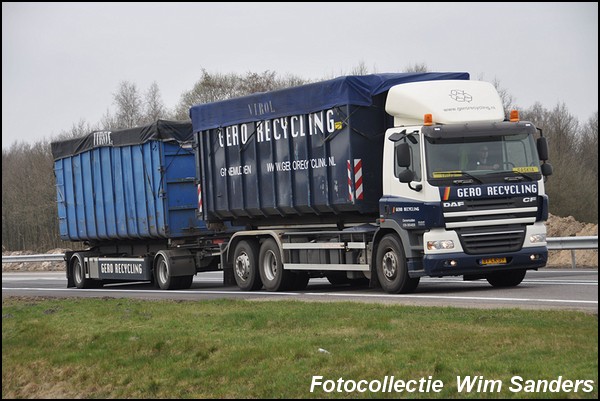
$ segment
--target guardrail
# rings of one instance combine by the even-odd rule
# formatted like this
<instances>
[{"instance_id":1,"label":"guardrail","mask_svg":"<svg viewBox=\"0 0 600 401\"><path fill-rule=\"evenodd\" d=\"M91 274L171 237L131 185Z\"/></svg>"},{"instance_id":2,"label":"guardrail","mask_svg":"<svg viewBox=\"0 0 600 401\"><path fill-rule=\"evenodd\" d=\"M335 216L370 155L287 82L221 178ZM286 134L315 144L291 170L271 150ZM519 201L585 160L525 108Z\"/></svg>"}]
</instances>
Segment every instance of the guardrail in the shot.
<instances>
[{"instance_id":1,"label":"guardrail","mask_svg":"<svg viewBox=\"0 0 600 401\"><path fill-rule=\"evenodd\" d=\"M551 237L547 238L548 250L571 250L572 269L576 267L576 261L575 250L598 249L598 236L575 236L571 237Z\"/></svg>"},{"instance_id":2,"label":"guardrail","mask_svg":"<svg viewBox=\"0 0 600 401\"><path fill-rule=\"evenodd\" d=\"M575 236L571 237L547 237L548 250L571 250L572 260L572 268L576 267L575 250L581 250L598 249L598 236ZM59 261L64 260L64 254L37 254L33 255L2 256L2 263L42 262L51 261Z\"/></svg>"},{"instance_id":3,"label":"guardrail","mask_svg":"<svg viewBox=\"0 0 600 401\"><path fill-rule=\"evenodd\" d=\"M64 260L65 254L34 254L32 255L26 255L2 256L2 263L11 263L34 262L60 261Z\"/></svg>"},{"instance_id":4,"label":"guardrail","mask_svg":"<svg viewBox=\"0 0 600 401\"><path fill-rule=\"evenodd\" d=\"M571 237L551 237L547 238L548 248L550 250L573 250L594 249L598 249L598 236L573 236Z\"/></svg>"}]
</instances>

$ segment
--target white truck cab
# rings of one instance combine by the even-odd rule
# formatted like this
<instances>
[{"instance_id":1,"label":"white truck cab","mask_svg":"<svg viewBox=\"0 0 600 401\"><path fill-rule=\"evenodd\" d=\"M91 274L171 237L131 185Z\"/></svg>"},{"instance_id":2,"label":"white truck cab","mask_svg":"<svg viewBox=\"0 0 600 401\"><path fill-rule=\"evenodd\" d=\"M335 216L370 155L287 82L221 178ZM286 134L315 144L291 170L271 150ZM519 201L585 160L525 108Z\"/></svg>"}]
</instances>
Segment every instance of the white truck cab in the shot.
<instances>
[{"instance_id":1,"label":"white truck cab","mask_svg":"<svg viewBox=\"0 0 600 401\"><path fill-rule=\"evenodd\" d=\"M551 167L547 162L547 147L545 139L532 123L519 121L517 113L511 113L511 119L506 119L501 99L493 85L486 82L462 80L442 80L395 85L388 91L385 109L394 119L394 127L387 130L385 135L383 163L383 196L380 203L380 226L383 231L395 232L400 238L408 263L408 273L411 278L426 276L463 275L466 279L485 278L494 286L513 286L521 282L527 270L545 266L547 259L546 229L544 223L548 214L548 203L544 187L544 177L551 174Z\"/></svg>"}]
</instances>

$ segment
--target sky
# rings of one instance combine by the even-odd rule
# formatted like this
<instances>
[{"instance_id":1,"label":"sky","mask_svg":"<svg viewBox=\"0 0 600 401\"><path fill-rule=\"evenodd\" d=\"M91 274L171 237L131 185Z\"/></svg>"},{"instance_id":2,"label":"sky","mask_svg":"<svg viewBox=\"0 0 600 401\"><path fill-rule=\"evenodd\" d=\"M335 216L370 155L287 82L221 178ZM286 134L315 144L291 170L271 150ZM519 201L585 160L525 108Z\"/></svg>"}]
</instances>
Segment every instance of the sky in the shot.
<instances>
[{"instance_id":1,"label":"sky","mask_svg":"<svg viewBox=\"0 0 600 401\"><path fill-rule=\"evenodd\" d=\"M525 109L537 102L549 110L562 103L583 124L598 110L598 3L558 2L516 3L428 3L330 2L252 3L219 2L163 3L52 3L2 2L2 145L5 150L18 141L34 144L43 140L52 140L81 121L96 126L107 112L115 113L114 96L122 82L133 83L143 94L156 81L164 104L170 110L175 108L184 92L191 90L201 77L203 69L212 74L238 74L274 72L281 78L291 75L309 80L317 80L352 74L354 68L363 65L372 73L401 72L414 65L425 65L430 72L469 72L472 79L498 81L520 108Z\"/></svg>"}]
</instances>

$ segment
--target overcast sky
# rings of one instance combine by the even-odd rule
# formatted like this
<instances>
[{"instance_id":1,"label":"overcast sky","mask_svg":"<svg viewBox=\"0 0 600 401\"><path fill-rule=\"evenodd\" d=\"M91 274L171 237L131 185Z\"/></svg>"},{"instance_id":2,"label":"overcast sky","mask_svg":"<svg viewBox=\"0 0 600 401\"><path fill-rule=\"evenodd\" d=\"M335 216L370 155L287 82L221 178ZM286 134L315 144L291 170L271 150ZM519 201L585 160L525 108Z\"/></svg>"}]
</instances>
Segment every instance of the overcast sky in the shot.
<instances>
[{"instance_id":1,"label":"overcast sky","mask_svg":"<svg viewBox=\"0 0 600 401\"><path fill-rule=\"evenodd\" d=\"M312 3L13 3L2 2L2 142L5 149L17 141L33 143L46 139L50 140L82 120L95 126L108 111L115 112L113 97L122 81L134 83L143 94L153 82L157 82L165 106L171 110L179 103L182 93L191 89L200 78L202 69L219 74L273 71L280 77L291 75L312 80L350 74L353 68L363 64L372 72L399 72L416 64L425 64L429 71L467 71L473 79L498 80L521 108L530 107L537 101L550 110L562 102L583 123L598 110L598 3Z\"/></svg>"}]
</instances>

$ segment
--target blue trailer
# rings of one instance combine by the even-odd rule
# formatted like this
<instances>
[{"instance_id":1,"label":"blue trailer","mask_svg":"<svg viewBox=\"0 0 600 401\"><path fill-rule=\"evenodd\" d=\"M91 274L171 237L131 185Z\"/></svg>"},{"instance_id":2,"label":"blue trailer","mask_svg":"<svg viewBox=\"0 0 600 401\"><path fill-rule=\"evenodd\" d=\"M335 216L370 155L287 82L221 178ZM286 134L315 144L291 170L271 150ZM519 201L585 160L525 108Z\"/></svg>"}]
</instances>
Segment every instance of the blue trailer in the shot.
<instances>
[{"instance_id":1,"label":"blue trailer","mask_svg":"<svg viewBox=\"0 0 600 401\"><path fill-rule=\"evenodd\" d=\"M172 288L188 287L194 274L203 269L216 269L218 258L206 258L200 268L191 263L178 261L182 255L192 255L190 249L197 249L199 240L204 252L218 252L218 243L223 242L223 234L217 236L197 214L198 200L195 172L195 157L192 145L192 128L189 122L159 120L150 125L114 131L95 131L84 137L52 143L60 235L63 240L86 243L87 251L67 253L67 275L70 286L84 287L112 281L152 280L155 269L170 269L163 278L163 284Z\"/></svg>"}]
</instances>

